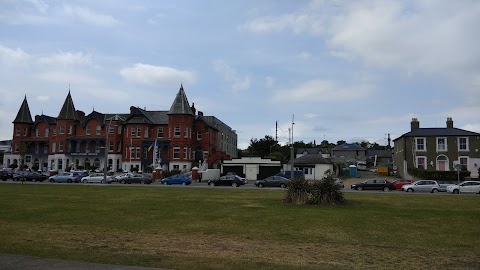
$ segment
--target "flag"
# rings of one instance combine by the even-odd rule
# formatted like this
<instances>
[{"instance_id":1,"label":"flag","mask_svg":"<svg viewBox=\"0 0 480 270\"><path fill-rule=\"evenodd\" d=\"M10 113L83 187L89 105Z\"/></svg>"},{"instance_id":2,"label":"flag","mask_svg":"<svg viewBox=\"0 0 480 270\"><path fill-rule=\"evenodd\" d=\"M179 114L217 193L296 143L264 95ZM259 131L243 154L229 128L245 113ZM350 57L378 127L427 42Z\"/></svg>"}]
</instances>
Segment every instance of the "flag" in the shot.
<instances>
[{"instance_id":1,"label":"flag","mask_svg":"<svg viewBox=\"0 0 480 270\"><path fill-rule=\"evenodd\" d=\"M156 141L154 142L149 146L148 151L150 151L152 147L156 147Z\"/></svg>"}]
</instances>

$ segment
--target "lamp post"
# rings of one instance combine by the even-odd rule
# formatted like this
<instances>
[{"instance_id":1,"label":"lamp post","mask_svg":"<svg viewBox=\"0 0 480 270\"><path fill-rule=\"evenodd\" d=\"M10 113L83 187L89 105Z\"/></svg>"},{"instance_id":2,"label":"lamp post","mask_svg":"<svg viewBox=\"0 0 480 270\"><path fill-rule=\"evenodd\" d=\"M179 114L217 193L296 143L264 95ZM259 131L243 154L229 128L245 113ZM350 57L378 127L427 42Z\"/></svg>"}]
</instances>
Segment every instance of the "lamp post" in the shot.
<instances>
[{"instance_id":1,"label":"lamp post","mask_svg":"<svg viewBox=\"0 0 480 270\"><path fill-rule=\"evenodd\" d=\"M109 143L109 132L111 125L112 119L114 118L111 118L108 125L106 129L106 138L105 149L104 166L104 177L103 182L104 184L107 183L108 161Z\"/></svg>"}]
</instances>

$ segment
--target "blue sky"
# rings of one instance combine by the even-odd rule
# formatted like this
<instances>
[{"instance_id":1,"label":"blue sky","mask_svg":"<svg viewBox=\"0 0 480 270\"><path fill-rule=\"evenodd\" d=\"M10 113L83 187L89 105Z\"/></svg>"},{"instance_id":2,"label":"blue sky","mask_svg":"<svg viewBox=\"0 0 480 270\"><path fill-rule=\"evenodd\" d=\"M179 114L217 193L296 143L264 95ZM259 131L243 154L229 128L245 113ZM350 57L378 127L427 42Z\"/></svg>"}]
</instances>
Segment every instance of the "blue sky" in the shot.
<instances>
[{"instance_id":1,"label":"blue sky","mask_svg":"<svg viewBox=\"0 0 480 270\"><path fill-rule=\"evenodd\" d=\"M284 0L242 1L84 1L0 0L0 139L11 139L13 132L12 122L26 94L32 115L43 114L57 116L70 87L76 109L89 113L94 109L103 113L127 113L131 105L153 110L168 110L182 82L190 103L206 115L214 115L237 131L239 148L246 148L251 138L262 138L266 135L275 136L275 121L279 124L278 134L280 143L288 142L292 118L295 114L294 140L321 142L324 138L331 142L367 140L384 144L387 132L395 138L409 131L411 117L419 118L421 127L444 127L447 116L453 118L455 127L480 132L480 57L478 27L480 23L480 1L423 1L296 1Z\"/></svg>"}]
</instances>

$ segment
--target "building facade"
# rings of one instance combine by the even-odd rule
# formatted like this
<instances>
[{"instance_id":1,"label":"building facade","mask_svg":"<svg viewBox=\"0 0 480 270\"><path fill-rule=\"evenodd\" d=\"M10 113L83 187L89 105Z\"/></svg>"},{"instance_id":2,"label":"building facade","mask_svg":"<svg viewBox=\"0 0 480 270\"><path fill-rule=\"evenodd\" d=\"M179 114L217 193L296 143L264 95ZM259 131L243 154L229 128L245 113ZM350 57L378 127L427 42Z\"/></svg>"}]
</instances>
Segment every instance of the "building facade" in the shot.
<instances>
[{"instance_id":1,"label":"building facade","mask_svg":"<svg viewBox=\"0 0 480 270\"><path fill-rule=\"evenodd\" d=\"M57 117L37 115L32 119L26 96L14 121L12 148L10 153L5 153L3 167L9 167L12 163L21 164L44 171L63 171L69 169L102 169L106 167L112 171L129 171L135 168L142 170L146 167L160 167L165 170L182 170L187 171L200 162L208 161L209 166L219 166L220 161L235 158L237 154L237 136L234 130L213 116L204 117L202 112L196 113L195 105L190 106L182 85L169 111L148 111L131 105L129 113L117 114L106 114L94 111L87 115L83 112L75 109L73 100L69 92ZM226 145L221 144L227 130L230 144Z\"/></svg>"},{"instance_id":2,"label":"building facade","mask_svg":"<svg viewBox=\"0 0 480 270\"><path fill-rule=\"evenodd\" d=\"M480 133L473 132L460 129L453 127L453 120L449 117L447 119L445 128L420 128L420 122L414 117L411 122L411 131L402 135L394 140L395 145L394 150L394 164L397 168L397 173L404 178L413 179L408 173L408 168L419 168L434 171L452 171L458 168L470 171L472 177L478 177L478 172L480 164Z\"/></svg>"}]
</instances>

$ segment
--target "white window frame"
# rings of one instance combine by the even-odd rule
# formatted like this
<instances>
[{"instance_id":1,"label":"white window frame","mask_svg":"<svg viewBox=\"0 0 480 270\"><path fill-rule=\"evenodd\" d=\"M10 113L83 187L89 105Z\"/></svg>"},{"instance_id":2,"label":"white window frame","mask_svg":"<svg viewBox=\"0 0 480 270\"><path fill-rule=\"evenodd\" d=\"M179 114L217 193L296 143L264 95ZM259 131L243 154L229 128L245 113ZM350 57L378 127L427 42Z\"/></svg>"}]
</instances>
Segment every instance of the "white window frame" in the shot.
<instances>
[{"instance_id":1,"label":"white window frame","mask_svg":"<svg viewBox=\"0 0 480 270\"><path fill-rule=\"evenodd\" d=\"M45 128L45 132L44 137L49 137L49 128Z\"/></svg>"},{"instance_id":2,"label":"white window frame","mask_svg":"<svg viewBox=\"0 0 480 270\"><path fill-rule=\"evenodd\" d=\"M70 125L68 127L68 133L70 136L73 132L73 127L74 126Z\"/></svg>"},{"instance_id":3,"label":"white window frame","mask_svg":"<svg viewBox=\"0 0 480 270\"><path fill-rule=\"evenodd\" d=\"M415 163L416 168L419 168L419 160L422 159L424 160L424 168L422 168L426 170L428 166L427 159L427 157L425 156L417 156L416 159L416 165Z\"/></svg>"},{"instance_id":4,"label":"white window frame","mask_svg":"<svg viewBox=\"0 0 480 270\"><path fill-rule=\"evenodd\" d=\"M20 128L16 128L15 131L16 129L15 134L16 136L20 136Z\"/></svg>"},{"instance_id":5,"label":"white window frame","mask_svg":"<svg viewBox=\"0 0 480 270\"><path fill-rule=\"evenodd\" d=\"M40 132L38 128L36 128L35 131L36 137L39 137L40 136Z\"/></svg>"},{"instance_id":6,"label":"white window frame","mask_svg":"<svg viewBox=\"0 0 480 270\"><path fill-rule=\"evenodd\" d=\"M188 132L188 127L185 127L184 130L184 138L188 138L188 136L189 130Z\"/></svg>"},{"instance_id":7,"label":"white window frame","mask_svg":"<svg viewBox=\"0 0 480 270\"><path fill-rule=\"evenodd\" d=\"M149 134L149 128L147 127L145 127L145 132L144 130L145 134L144 132L144 138L148 138L149 136L148 132Z\"/></svg>"},{"instance_id":8,"label":"white window frame","mask_svg":"<svg viewBox=\"0 0 480 270\"><path fill-rule=\"evenodd\" d=\"M101 135L101 126L97 125L99 126L96 126L96 135Z\"/></svg>"},{"instance_id":9,"label":"white window frame","mask_svg":"<svg viewBox=\"0 0 480 270\"><path fill-rule=\"evenodd\" d=\"M86 135L91 135L91 130L90 126L86 126Z\"/></svg>"},{"instance_id":10,"label":"white window frame","mask_svg":"<svg viewBox=\"0 0 480 270\"><path fill-rule=\"evenodd\" d=\"M63 141L60 141L58 146L58 150L59 152L63 152L63 146L64 148Z\"/></svg>"},{"instance_id":11,"label":"white window frame","mask_svg":"<svg viewBox=\"0 0 480 270\"><path fill-rule=\"evenodd\" d=\"M52 142L52 153L55 153L56 151L56 143L54 142Z\"/></svg>"},{"instance_id":12,"label":"white window frame","mask_svg":"<svg viewBox=\"0 0 480 270\"><path fill-rule=\"evenodd\" d=\"M163 132L163 128L162 127L158 127L157 130L157 138L163 138L164 134Z\"/></svg>"},{"instance_id":13,"label":"white window frame","mask_svg":"<svg viewBox=\"0 0 480 270\"><path fill-rule=\"evenodd\" d=\"M184 159L188 159L188 147L186 146L184 146L184 150L183 157Z\"/></svg>"},{"instance_id":14,"label":"white window frame","mask_svg":"<svg viewBox=\"0 0 480 270\"><path fill-rule=\"evenodd\" d=\"M176 138L180 137L181 134L180 127L174 127L174 137Z\"/></svg>"},{"instance_id":15,"label":"white window frame","mask_svg":"<svg viewBox=\"0 0 480 270\"><path fill-rule=\"evenodd\" d=\"M198 141L202 140L202 131L198 130L200 131L197 131L197 139Z\"/></svg>"},{"instance_id":16,"label":"white window frame","mask_svg":"<svg viewBox=\"0 0 480 270\"><path fill-rule=\"evenodd\" d=\"M458 164L462 165L460 166L465 165L465 167L468 171L468 166L470 158L469 156L459 156L458 159ZM466 159L466 163L464 164L461 163L461 159Z\"/></svg>"},{"instance_id":17,"label":"white window frame","mask_svg":"<svg viewBox=\"0 0 480 270\"><path fill-rule=\"evenodd\" d=\"M136 135L138 135L135 137L140 138L141 136L141 127L137 127L137 131Z\"/></svg>"},{"instance_id":18,"label":"white window frame","mask_svg":"<svg viewBox=\"0 0 480 270\"><path fill-rule=\"evenodd\" d=\"M445 137L437 137L436 140L436 146L437 152L444 152L448 151L448 149L447 138ZM440 140L443 139L444 141L444 145L443 143L444 149L440 149L441 143L440 145L439 140Z\"/></svg>"},{"instance_id":19,"label":"white window frame","mask_svg":"<svg viewBox=\"0 0 480 270\"><path fill-rule=\"evenodd\" d=\"M425 152L426 150L426 137L416 137L415 140L415 150L417 151L421 151ZM419 144L418 142L419 140L423 140L423 149L420 149L418 148Z\"/></svg>"},{"instance_id":20,"label":"white window frame","mask_svg":"<svg viewBox=\"0 0 480 270\"><path fill-rule=\"evenodd\" d=\"M173 159L180 159L180 146L174 146L173 149Z\"/></svg>"},{"instance_id":21,"label":"white window frame","mask_svg":"<svg viewBox=\"0 0 480 270\"><path fill-rule=\"evenodd\" d=\"M60 125L59 128L59 134L63 135L65 132L65 127L62 125Z\"/></svg>"},{"instance_id":22,"label":"white window frame","mask_svg":"<svg viewBox=\"0 0 480 270\"><path fill-rule=\"evenodd\" d=\"M458 144L458 151L465 151L463 152L469 151L469 137L459 137L457 138ZM466 141L465 145L465 149L462 149L461 146L460 139L465 139Z\"/></svg>"}]
</instances>

